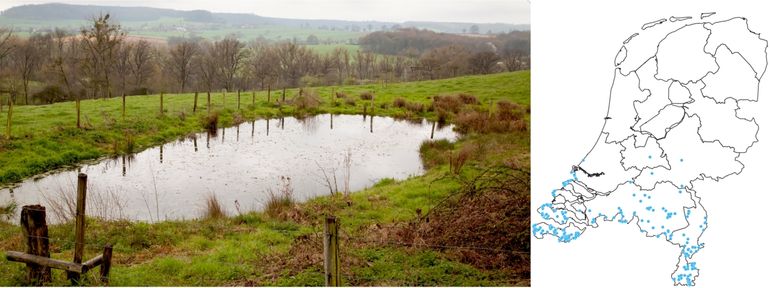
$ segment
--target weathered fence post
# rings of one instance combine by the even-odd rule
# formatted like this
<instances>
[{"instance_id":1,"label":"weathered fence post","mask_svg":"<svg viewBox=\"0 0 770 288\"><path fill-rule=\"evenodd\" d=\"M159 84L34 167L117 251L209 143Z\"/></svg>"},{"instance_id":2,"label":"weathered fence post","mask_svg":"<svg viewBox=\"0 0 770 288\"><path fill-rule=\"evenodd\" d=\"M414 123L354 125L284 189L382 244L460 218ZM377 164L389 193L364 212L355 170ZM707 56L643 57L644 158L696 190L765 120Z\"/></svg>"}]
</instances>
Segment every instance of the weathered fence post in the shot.
<instances>
[{"instance_id":1,"label":"weathered fence post","mask_svg":"<svg viewBox=\"0 0 770 288\"><path fill-rule=\"evenodd\" d=\"M164 93L162 92L160 92L160 114L162 115L164 114L163 99Z\"/></svg>"},{"instance_id":2,"label":"weathered fence post","mask_svg":"<svg viewBox=\"0 0 770 288\"><path fill-rule=\"evenodd\" d=\"M75 233L75 245L73 262L78 264L82 263L84 249L85 223L86 198L87 184L87 175L83 173L79 173L78 176L77 195ZM67 272L68 279L74 284L80 280L80 273Z\"/></svg>"},{"instance_id":3,"label":"weathered fence post","mask_svg":"<svg viewBox=\"0 0 770 288\"><path fill-rule=\"evenodd\" d=\"M126 92L122 93L122 119L125 120L126 110L126 97L125 93Z\"/></svg>"},{"instance_id":4,"label":"weathered fence post","mask_svg":"<svg viewBox=\"0 0 770 288\"><path fill-rule=\"evenodd\" d=\"M198 94L197 90L194 94L194 101L193 112L194 114L197 110L198 102Z\"/></svg>"},{"instance_id":5,"label":"weathered fence post","mask_svg":"<svg viewBox=\"0 0 770 288\"><path fill-rule=\"evenodd\" d=\"M104 247L103 252L103 261L100 267L100 278L102 282L105 286L109 284L109 275L111 267L112 249L112 245L108 244Z\"/></svg>"},{"instance_id":6,"label":"weathered fence post","mask_svg":"<svg viewBox=\"0 0 770 288\"><path fill-rule=\"evenodd\" d=\"M226 107L226 95L227 91L226 89L222 89L222 102L223 108L221 109L225 109Z\"/></svg>"},{"instance_id":7,"label":"weathered fence post","mask_svg":"<svg viewBox=\"0 0 770 288\"><path fill-rule=\"evenodd\" d=\"M340 272L339 243L338 232L339 224L337 220L334 216L327 216L326 220L324 223L324 256L325 286L341 286L340 279Z\"/></svg>"},{"instance_id":8,"label":"weathered fence post","mask_svg":"<svg viewBox=\"0 0 770 288\"><path fill-rule=\"evenodd\" d=\"M255 103L256 97L256 91L252 91L252 106L255 106L256 102Z\"/></svg>"},{"instance_id":9,"label":"weathered fence post","mask_svg":"<svg viewBox=\"0 0 770 288\"><path fill-rule=\"evenodd\" d=\"M271 85L268 85L267 98L267 102L270 103L271 87Z\"/></svg>"},{"instance_id":10,"label":"weathered fence post","mask_svg":"<svg viewBox=\"0 0 770 288\"><path fill-rule=\"evenodd\" d=\"M38 205L25 205L22 209L20 222L27 245L26 253L29 254L44 257L50 257L49 246L48 230L46 222L46 216L45 207ZM27 280L30 285L37 286L42 286L43 284L51 281L51 268L43 266L37 264L27 263Z\"/></svg>"},{"instance_id":11,"label":"weathered fence post","mask_svg":"<svg viewBox=\"0 0 770 288\"><path fill-rule=\"evenodd\" d=\"M241 106L241 92L239 88L237 91L237 109L240 110Z\"/></svg>"},{"instance_id":12,"label":"weathered fence post","mask_svg":"<svg viewBox=\"0 0 770 288\"><path fill-rule=\"evenodd\" d=\"M285 102L286 98L286 89L284 86L282 96L282 101Z\"/></svg>"},{"instance_id":13,"label":"weathered fence post","mask_svg":"<svg viewBox=\"0 0 770 288\"><path fill-rule=\"evenodd\" d=\"M207 112L210 113L211 107L211 92L209 89L207 92Z\"/></svg>"}]
</instances>

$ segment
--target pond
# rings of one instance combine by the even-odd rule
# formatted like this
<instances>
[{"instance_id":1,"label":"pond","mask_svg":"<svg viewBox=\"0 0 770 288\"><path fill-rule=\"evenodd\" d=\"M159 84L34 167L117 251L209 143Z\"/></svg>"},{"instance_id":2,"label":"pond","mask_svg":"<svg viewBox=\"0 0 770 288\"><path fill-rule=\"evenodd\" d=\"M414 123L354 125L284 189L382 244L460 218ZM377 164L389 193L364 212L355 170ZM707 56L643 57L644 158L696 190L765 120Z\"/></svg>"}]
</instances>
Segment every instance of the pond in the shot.
<instances>
[{"instance_id":1,"label":"pond","mask_svg":"<svg viewBox=\"0 0 770 288\"><path fill-rule=\"evenodd\" d=\"M199 218L204 214L207 199L214 195L229 215L262 209L272 193L279 195L284 191L291 190L293 199L300 201L337 191L341 193L365 189L385 178L404 179L424 173L418 151L421 143L429 138L455 140L458 136L450 126L439 127L428 121L412 122L384 117L366 117L362 115L337 115L325 114L302 119L286 118L253 121L211 132L195 134L180 140L148 149L136 154L103 160L71 169L55 171L29 179L13 187L0 190L0 205L14 201L20 206L38 203L47 207L49 222L62 222L73 215L77 175L80 171L88 175L87 212L89 216L110 219L124 219L149 222ZM18 212L11 221L18 221Z\"/></svg>"}]
</instances>

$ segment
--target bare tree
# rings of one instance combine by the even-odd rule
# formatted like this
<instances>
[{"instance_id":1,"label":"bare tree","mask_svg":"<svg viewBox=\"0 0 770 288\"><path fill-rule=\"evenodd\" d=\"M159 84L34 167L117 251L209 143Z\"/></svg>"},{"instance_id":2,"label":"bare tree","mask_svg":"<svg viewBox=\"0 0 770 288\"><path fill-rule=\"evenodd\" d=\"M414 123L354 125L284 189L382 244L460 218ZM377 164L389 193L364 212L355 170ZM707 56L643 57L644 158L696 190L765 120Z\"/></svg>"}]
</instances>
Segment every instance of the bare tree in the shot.
<instances>
[{"instance_id":1,"label":"bare tree","mask_svg":"<svg viewBox=\"0 0 770 288\"><path fill-rule=\"evenodd\" d=\"M121 95L125 95L126 93L129 76L131 70L131 66L130 56L132 53L134 45L128 42L124 42L118 46L115 52L114 71L116 76L119 81Z\"/></svg>"},{"instance_id":2,"label":"bare tree","mask_svg":"<svg viewBox=\"0 0 770 288\"><path fill-rule=\"evenodd\" d=\"M40 66L43 62L43 58L45 50L45 40L42 35L36 34L27 39L22 39L16 42L14 51L11 54L11 59L16 73L21 81L22 90L25 104L29 104L29 84L33 77L34 73L38 71Z\"/></svg>"},{"instance_id":3,"label":"bare tree","mask_svg":"<svg viewBox=\"0 0 770 288\"><path fill-rule=\"evenodd\" d=\"M260 89L264 89L266 87L266 83L271 84L277 77L277 69L279 65L278 60L273 49L269 46L263 43L257 43L251 46L251 56L248 62L248 69L252 79L258 82Z\"/></svg>"},{"instance_id":4,"label":"bare tree","mask_svg":"<svg viewBox=\"0 0 770 288\"><path fill-rule=\"evenodd\" d=\"M473 73L480 74L487 74L491 73L497 63L500 58L493 52L489 51L485 51L476 53L469 58L469 64Z\"/></svg>"},{"instance_id":5,"label":"bare tree","mask_svg":"<svg viewBox=\"0 0 770 288\"><path fill-rule=\"evenodd\" d=\"M5 57L9 55L13 49L13 47L11 44L13 37L13 33L12 29L11 29L0 27L0 61L2 61Z\"/></svg>"},{"instance_id":6,"label":"bare tree","mask_svg":"<svg viewBox=\"0 0 770 288\"><path fill-rule=\"evenodd\" d=\"M144 40L140 40L135 43L130 55L129 54L130 72L134 81L133 84L135 88L143 88L145 85L152 72L151 62L152 54L150 44Z\"/></svg>"},{"instance_id":7,"label":"bare tree","mask_svg":"<svg viewBox=\"0 0 770 288\"><path fill-rule=\"evenodd\" d=\"M198 47L197 43L189 41L184 41L173 46L170 51L170 56L167 60L168 69L172 74L179 86L180 92L184 92L193 71L192 65L194 56L198 53Z\"/></svg>"},{"instance_id":8,"label":"bare tree","mask_svg":"<svg viewBox=\"0 0 770 288\"><path fill-rule=\"evenodd\" d=\"M237 73L247 55L244 49L243 49L245 45L238 40L233 38L227 38L220 41L215 42L213 52L216 70L216 75L225 89L230 90L234 88Z\"/></svg>"},{"instance_id":9,"label":"bare tree","mask_svg":"<svg viewBox=\"0 0 770 288\"><path fill-rule=\"evenodd\" d=\"M91 79L95 95L97 91L101 91L104 97L111 97L111 86L110 77L116 52L118 45L122 42L125 35L120 26L109 22L110 14L96 16L92 20L93 26L81 30L82 43L83 49L87 52L89 57L84 58L84 67Z\"/></svg>"}]
</instances>

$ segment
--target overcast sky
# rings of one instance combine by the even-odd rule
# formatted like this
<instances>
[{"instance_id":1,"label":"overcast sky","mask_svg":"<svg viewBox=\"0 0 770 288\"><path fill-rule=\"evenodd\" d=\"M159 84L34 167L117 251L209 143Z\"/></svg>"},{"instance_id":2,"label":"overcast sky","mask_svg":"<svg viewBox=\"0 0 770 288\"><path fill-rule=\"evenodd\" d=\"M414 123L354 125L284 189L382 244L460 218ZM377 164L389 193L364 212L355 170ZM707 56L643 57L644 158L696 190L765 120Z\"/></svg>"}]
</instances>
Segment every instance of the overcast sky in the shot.
<instances>
[{"instance_id":1,"label":"overcast sky","mask_svg":"<svg viewBox=\"0 0 770 288\"><path fill-rule=\"evenodd\" d=\"M530 5L528 0L212 0L81 0L52 0L46 1L24 0L0 0L0 11L17 5L47 3L52 2L77 4L128 6L143 6L184 10L202 9L217 12L251 13L263 16L286 18L358 20L371 20L401 22L406 21L427 21L460 22L530 24Z\"/></svg>"}]
</instances>

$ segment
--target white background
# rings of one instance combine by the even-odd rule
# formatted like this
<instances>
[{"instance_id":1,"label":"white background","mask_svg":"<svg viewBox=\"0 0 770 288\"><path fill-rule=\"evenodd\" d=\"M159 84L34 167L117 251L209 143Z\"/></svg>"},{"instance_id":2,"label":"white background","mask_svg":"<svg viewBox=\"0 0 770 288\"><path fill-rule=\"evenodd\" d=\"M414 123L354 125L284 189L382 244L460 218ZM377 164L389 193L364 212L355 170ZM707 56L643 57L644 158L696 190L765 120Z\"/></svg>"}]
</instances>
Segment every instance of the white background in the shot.
<instances>
[{"instance_id":1,"label":"white background","mask_svg":"<svg viewBox=\"0 0 770 288\"><path fill-rule=\"evenodd\" d=\"M550 192L568 178L571 166L578 163L592 146L600 132L606 112L614 66L613 61L624 40L635 32L640 32L643 24L660 18L674 16L699 16L701 12L718 12L703 21L717 21L739 16L748 18L749 27L770 42L770 17L763 1L558 1L532 1L532 197L532 221L541 220L535 209L550 199ZM766 271L770 257L768 218L770 211L770 189L767 184L770 147L770 119L763 120L760 114L770 115L770 76L765 75L760 90L760 102L752 110L760 126L759 141L741 160L746 166L742 174L730 177L718 183L710 182L695 186L709 215L709 226L701 240L706 246L695 256L700 273L695 287L722 287L767 285L770 274ZM663 240L644 237L633 224L603 223L599 228L589 230L572 243L557 243L556 238L532 239L532 286L540 287L672 287L670 276L676 265L679 249Z\"/></svg>"}]
</instances>

